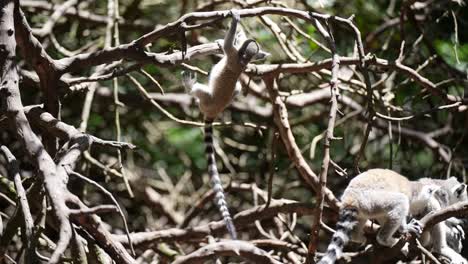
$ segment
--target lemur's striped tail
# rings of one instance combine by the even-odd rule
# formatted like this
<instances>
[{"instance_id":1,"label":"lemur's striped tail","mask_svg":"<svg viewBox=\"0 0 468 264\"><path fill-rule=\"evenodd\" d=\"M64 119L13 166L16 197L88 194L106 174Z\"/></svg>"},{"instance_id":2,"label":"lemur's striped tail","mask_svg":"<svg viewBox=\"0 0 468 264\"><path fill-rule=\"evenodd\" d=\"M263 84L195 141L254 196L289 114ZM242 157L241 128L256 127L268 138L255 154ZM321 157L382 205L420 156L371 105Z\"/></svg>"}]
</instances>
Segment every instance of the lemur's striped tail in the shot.
<instances>
[{"instance_id":1,"label":"lemur's striped tail","mask_svg":"<svg viewBox=\"0 0 468 264\"><path fill-rule=\"evenodd\" d=\"M325 254L322 258L317 264L332 264L341 256L344 246L348 243L352 229L358 224L357 215L358 211L354 208L346 207L340 210L339 217L338 221L336 225L336 231L333 236Z\"/></svg>"},{"instance_id":2,"label":"lemur's striped tail","mask_svg":"<svg viewBox=\"0 0 468 264\"><path fill-rule=\"evenodd\" d=\"M228 231L232 239L237 239L237 235L235 227L231 216L229 212L223 189L222 183L220 179L216 163L215 156L213 141L213 128L212 124L213 120L205 120L205 128L204 126L205 134L204 139L206 147L205 151L207 156L208 169L208 173L211 179L212 187L215 193L215 201L226 225Z\"/></svg>"}]
</instances>

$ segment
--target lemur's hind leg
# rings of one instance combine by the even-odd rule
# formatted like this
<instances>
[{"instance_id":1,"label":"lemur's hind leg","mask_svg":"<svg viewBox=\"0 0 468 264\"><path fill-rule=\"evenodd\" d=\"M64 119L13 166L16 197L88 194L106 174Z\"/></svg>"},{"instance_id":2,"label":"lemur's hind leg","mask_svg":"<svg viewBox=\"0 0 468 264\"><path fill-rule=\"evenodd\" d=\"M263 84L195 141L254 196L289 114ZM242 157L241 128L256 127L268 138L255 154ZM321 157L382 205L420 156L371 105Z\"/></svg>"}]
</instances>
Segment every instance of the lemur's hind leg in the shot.
<instances>
[{"instance_id":1,"label":"lemur's hind leg","mask_svg":"<svg viewBox=\"0 0 468 264\"><path fill-rule=\"evenodd\" d=\"M421 234L421 229L417 222L412 221L409 225L406 220L406 217L409 213L409 200L407 196L403 194L395 193L387 193L386 200L392 201L392 207L388 212L385 218L381 220L381 227L377 235L377 242L382 245L392 247L398 242L398 239L393 237L393 236L397 230L401 230L403 232L414 232L418 235Z\"/></svg>"},{"instance_id":2,"label":"lemur's hind leg","mask_svg":"<svg viewBox=\"0 0 468 264\"><path fill-rule=\"evenodd\" d=\"M389 247L393 247L398 241L398 239L394 238L393 235L398 229L401 223L401 221L400 217L388 217L390 218L386 218L379 230L377 236L377 242L381 245Z\"/></svg>"},{"instance_id":3,"label":"lemur's hind leg","mask_svg":"<svg viewBox=\"0 0 468 264\"><path fill-rule=\"evenodd\" d=\"M364 229L367 219L359 219L357 224L353 229L351 232L350 240L356 243L363 244L366 242L366 238L364 234Z\"/></svg>"},{"instance_id":4,"label":"lemur's hind leg","mask_svg":"<svg viewBox=\"0 0 468 264\"><path fill-rule=\"evenodd\" d=\"M451 263L456 264L467 264L468 261L459 254L454 250L447 245L447 239L446 234L448 228L444 222L442 222L437 224L432 228L431 233L431 239L433 242L433 251L446 256L451 259Z\"/></svg>"},{"instance_id":5,"label":"lemur's hind leg","mask_svg":"<svg viewBox=\"0 0 468 264\"><path fill-rule=\"evenodd\" d=\"M448 219L444 222L444 223L446 227L446 235L447 245L458 253L462 252L463 246L463 241L465 238L465 233L463 229L463 221L457 218L453 217Z\"/></svg>"}]
</instances>

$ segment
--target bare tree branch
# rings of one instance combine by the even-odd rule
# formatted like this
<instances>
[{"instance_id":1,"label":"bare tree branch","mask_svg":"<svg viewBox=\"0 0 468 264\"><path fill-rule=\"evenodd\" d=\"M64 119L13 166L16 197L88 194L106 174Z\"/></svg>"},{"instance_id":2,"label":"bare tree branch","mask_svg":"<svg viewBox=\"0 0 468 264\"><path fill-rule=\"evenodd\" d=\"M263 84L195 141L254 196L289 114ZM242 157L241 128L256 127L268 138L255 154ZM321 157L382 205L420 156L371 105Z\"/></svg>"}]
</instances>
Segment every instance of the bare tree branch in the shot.
<instances>
[{"instance_id":1,"label":"bare tree branch","mask_svg":"<svg viewBox=\"0 0 468 264\"><path fill-rule=\"evenodd\" d=\"M225 241L207 245L185 256L179 257L173 262L174 264L193 263L203 263L212 258L216 256L238 256L246 260L256 263L268 263L277 264L281 263L273 258L266 252L262 250L247 242L238 240L236 241Z\"/></svg>"}]
</instances>

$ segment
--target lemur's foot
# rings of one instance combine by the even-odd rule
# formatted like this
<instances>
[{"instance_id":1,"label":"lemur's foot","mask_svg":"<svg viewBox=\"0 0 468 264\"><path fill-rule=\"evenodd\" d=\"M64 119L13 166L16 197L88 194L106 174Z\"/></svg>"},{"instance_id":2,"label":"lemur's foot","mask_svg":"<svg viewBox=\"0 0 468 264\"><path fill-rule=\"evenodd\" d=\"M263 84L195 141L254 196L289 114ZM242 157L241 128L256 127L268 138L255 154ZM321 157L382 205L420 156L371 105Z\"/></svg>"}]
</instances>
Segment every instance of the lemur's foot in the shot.
<instances>
[{"instance_id":1,"label":"lemur's foot","mask_svg":"<svg viewBox=\"0 0 468 264\"><path fill-rule=\"evenodd\" d=\"M422 233L422 226L419 220L413 219L412 219L408 225L407 232L409 232L414 233L418 238Z\"/></svg>"},{"instance_id":2,"label":"lemur's foot","mask_svg":"<svg viewBox=\"0 0 468 264\"><path fill-rule=\"evenodd\" d=\"M460 225L456 225L455 230L457 231L453 231L456 233L456 238L457 236L459 240L464 240L465 238L465 233L463 227Z\"/></svg>"},{"instance_id":3,"label":"lemur's foot","mask_svg":"<svg viewBox=\"0 0 468 264\"><path fill-rule=\"evenodd\" d=\"M464 240L465 238L465 233L462 225L456 222L446 221L445 222L445 223L449 230L451 235L456 239L459 240Z\"/></svg>"},{"instance_id":4,"label":"lemur's foot","mask_svg":"<svg viewBox=\"0 0 468 264\"><path fill-rule=\"evenodd\" d=\"M409 252L409 243L407 242L406 241L404 245L401 249L401 252L405 257L408 256Z\"/></svg>"}]
</instances>

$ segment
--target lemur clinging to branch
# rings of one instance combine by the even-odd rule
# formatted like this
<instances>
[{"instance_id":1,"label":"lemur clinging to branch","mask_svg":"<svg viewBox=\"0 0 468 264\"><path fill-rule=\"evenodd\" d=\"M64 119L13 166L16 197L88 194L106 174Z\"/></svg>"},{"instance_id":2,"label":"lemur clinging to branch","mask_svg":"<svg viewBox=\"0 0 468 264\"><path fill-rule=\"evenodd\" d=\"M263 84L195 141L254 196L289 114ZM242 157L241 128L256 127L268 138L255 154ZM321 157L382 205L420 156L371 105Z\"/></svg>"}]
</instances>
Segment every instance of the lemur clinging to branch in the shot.
<instances>
[{"instance_id":1,"label":"lemur clinging to branch","mask_svg":"<svg viewBox=\"0 0 468 264\"><path fill-rule=\"evenodd\" d=\"M213 143L213 121L231 102L234 97L240 92L241 86L238 80L240 75L249 62L262 59L269 55L268 53L261 51L257 42L252 39L247 39L242 31L236 38L236 32L238 24L240 20L240 14L235 10L231 10L232 20L231 24L222 44L222 48L224 55L222 59L212 68L209 78L208 85L201 84L196 82L196 76L188 72L182 72L183 84L190 93L198 99L199 107L204 117L205 125L205 139L208 168L208 173L211 179L213 189L215 192L215 201L222 215L232 239L237 239L236 231L226 203L223 188L216 165L214 148Z\"/></svg>"},{"instance_id":2,"label":"lemur clinging to branch","mask_svg":"<svg viewBox=\"0 0 468 264\"><path fill-rule=\"evenodd\" d=\"M454 237L452 234L453 232L450 227L455 228L460 224L462 220L453 217L437 224L429 230L423 232L421 238L421 242L423 246L429 249L433 252L441 254L449 258L453 264L468 264L468 261L459 254L461 250L461 244L460 237ZM454 176L446 180L440 180L425 178L419 180L418 182L425 184L435 184L441 187L444 196L434 196L428 206L414 213L418 217L422 217L430 212L439 210L455 203L468 200L467 189L467 185L458 181ZM453 248L448 245L451 244L457 246Z\"/></svg>"},{"instance_id":3,"label":"lemur clinging to branch","mask_svg":"<svg viewBox=\"0 0 468 264\"><path fill-rule=\"evenodd\" d=\"M393 171L384 169L372 169L358 175L350 181L348 186L343 193L342 200L343 205L339 213L339 219L336 225L336 230L324 256L317 264L332 264L340 257L343 247L347 244L349 240L360 243L364 243L365 239L363 229L367 220L374 219L381 225L377 235L377 242L383 246L393 247L399 240L392 236L398 231L403 233L408 232L415 232L418 236L422 231L418 221L413 220L409 225L406 218L411 214L423 210L432 201L431 198L435 195L439 195L441 187L434 184L425 184L415 181L410 181L405 177ZM401 250L407 250L406 246Z\"/></svg>"}]
</instances>

